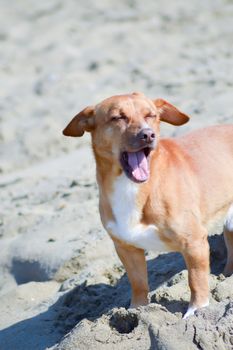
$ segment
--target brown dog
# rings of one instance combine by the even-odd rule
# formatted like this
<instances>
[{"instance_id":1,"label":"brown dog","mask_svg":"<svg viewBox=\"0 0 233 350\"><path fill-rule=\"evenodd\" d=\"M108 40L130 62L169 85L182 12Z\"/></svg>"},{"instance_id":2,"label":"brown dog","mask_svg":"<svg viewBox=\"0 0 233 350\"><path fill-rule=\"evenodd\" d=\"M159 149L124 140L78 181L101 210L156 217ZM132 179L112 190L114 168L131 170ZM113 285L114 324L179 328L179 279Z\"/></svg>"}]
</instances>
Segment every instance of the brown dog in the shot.
<instances>
[{"instance_id":1,"label":"brown dog","mask_svg":"<svg viewBox=\"0 0 233 350\"><path fill-rule=\"evenodd\" d=\"M148 290L147 271L144 250L169 250L178 251L183 254L188 269L191 298L186 317L194 313L197 308L208 305L209 246L207 240L207 227L220 215L228 211L224 229L224 234L228 252L228 258L224 273L229 274L233 273L233 206L230 207L233 202L233 125L226 125L209 127L175 139L159 139L159 126L160 120L177 126L188 122L189 117L167 102L161 99L151 100L140 93L110 97L94 107L87 107L71 120L63 132L65 136L82 136L86 130L91 132L93 149L96 161L100 203L100 213L103 225L113 240L118 254L127 272L132 288L131 307L148 304Z\"/></svg>"}]
</instances>

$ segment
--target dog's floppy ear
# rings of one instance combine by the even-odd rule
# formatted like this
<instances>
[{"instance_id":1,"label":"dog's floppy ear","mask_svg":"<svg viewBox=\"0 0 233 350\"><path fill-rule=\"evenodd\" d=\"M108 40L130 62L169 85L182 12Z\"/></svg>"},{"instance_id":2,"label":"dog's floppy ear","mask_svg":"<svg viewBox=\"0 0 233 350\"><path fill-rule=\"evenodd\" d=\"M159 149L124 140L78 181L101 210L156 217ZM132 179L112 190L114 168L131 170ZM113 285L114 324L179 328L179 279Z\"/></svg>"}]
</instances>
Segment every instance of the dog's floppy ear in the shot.
<instances>
[{"instance_id":1,"label":"dog's floppy ear","mask_svg":"<svg viewBox=\"0 0 233 350\"><path fill-rule=\"evenodd\" d=\"M66 127L63 131L63 134L66 136L79 137L83 135L85 131L92 131L94 128L94 107L90 106L91 107L87 107L75 116Z\"/></svg>"},{"instance_id":2,"label":"dog's floppy ear","mask_svg":"<svg viewBox=\"0 0 233 350\"><path fill-rule=\"evenodd\" d=\"M158 113L160 117L160 120L176 126L182 125L188 122L190 118L185 114L180 111L174 106L166 101L162 99L157 99L153 101L156 107L157 107Z\"/></svg>"}]
</instances>

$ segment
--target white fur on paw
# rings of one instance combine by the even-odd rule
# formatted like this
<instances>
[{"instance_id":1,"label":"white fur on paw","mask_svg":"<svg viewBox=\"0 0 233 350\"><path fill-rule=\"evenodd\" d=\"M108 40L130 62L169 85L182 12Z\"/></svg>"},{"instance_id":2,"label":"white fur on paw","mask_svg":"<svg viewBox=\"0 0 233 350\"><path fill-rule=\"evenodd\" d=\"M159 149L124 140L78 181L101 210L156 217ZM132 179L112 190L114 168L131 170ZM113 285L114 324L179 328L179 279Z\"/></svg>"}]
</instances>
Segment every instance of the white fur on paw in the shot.
<instances>
[{"instance_id":1,"label":"white fur on paw","mask_svg":"<svg viewBox=\"0 0 233 350\"><path fill-rule=\"evenodd\" d=\"M197 309L197 307L193 306L189 306L188 309L183 317L183 319L185 319L189 317L190 316L194 315L194 314Z\"/></svg>"},{"instance_id":2,"label":"white fur on paw","mask_svg":"<svg viewBox=\"0 0 233 350\"><path fill-rule=\"evenodd\" d=\"M206 303L199 307L197 307L194 305L189 305L188 309L184 316L183 315L183 319L185 319L189 317L190 316L194 315L196 310L200 308L205 307L209 305L209 301L206 302Z\"/></svg>"}]
</instances>

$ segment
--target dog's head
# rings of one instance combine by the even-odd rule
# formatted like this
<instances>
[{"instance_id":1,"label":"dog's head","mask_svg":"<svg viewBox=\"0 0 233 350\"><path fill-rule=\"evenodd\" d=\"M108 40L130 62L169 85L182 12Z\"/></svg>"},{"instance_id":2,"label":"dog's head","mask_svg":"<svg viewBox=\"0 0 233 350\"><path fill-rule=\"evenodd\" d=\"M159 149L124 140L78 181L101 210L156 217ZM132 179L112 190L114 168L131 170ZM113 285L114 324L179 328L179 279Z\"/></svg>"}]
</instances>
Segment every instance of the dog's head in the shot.
<instances>
[{"instance_id":1,"label":"dog's head","mask_svg":"<svg viewBox=\"0 0 233 350\"><path fill-rule=\"evenodd\" d=\"M159 137L159 122L162 121L175 125L181 125L189 121L188 116L166 101L161 99L152 100L147 98L142 93L134 93L127 95L122 95L110 97L94 107L87 107L74 117L63 131L64 136L81 137L85 131L91 132L94 151L97 156L103 159L118 162L119 166L132 181L140 183L146 181L149 176L149 161L151 152L156 148Z\"/></svg>"}]
</instances>

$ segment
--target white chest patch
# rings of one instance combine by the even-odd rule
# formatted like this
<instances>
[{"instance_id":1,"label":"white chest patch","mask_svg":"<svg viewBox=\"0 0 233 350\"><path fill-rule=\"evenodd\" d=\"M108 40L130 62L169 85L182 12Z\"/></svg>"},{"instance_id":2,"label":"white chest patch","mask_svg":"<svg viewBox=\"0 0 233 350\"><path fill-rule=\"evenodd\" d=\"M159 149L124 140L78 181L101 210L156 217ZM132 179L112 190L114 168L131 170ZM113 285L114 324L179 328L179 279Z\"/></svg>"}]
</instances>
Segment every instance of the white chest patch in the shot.
<instances>
[{"instance_id":1,"label":"white chest patch","mask_svg":"<svg viewBox=\"0 0 233 350\"><path fill-rule=\"evenodd\" d=\"M132 245L146 250L163 251L167 251L168 249L164 243L160 239L158 235L158 228L154 225L144 225L140 223L141 213L137 206L137 197L140 185L132 182L123 174L117 178L112 195L110 199L112 210L116 221L109 221L106 226L107 230L114 236Z\"/></svg>"}]
</instances>

